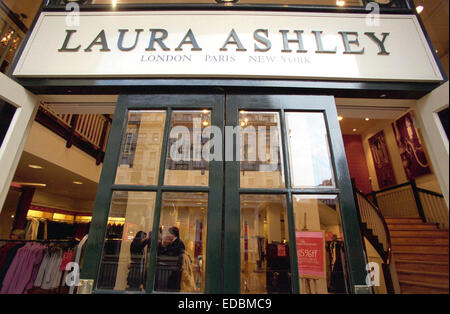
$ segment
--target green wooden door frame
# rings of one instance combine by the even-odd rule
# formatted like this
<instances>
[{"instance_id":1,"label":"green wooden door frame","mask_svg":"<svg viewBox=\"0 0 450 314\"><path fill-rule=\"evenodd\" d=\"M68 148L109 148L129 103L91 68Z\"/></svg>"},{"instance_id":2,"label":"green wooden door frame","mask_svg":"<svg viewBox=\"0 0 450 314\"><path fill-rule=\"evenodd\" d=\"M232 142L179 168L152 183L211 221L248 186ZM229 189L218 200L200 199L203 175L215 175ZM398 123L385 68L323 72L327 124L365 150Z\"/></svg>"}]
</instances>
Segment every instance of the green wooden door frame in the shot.
<instances>
[{"instance_id":1,"label":"green wooden door frame","mask_svg":"<svg viewBox=\"0 0 450 314\"><path fill-rule=\"evenodd\" d=\"M340 207L341 224L343 229L346 258L350 284L350 292L355 293L354 285L365 285L366 271L366 262L355 203L353 197L352 188L344 146L333 96L262 95L227 95L226 102L226 126L233 127L239 126L239 111L274 111L280 113L280 123L284 169L284 174L286 186L282 189L256 189L240 188L240 166L238 161L226 161L225 166L225 198L224 223L226 236L224 240L224 293L241 293L240 211L240 195L249 193L256 194L282 194L286 196L289 237L289 248L291 261L292 281L291 281L293 293L299 293L297 255L295 241L295 231L292 194L333 194L338 196ZM324 114L336 183L336 188L325 188L297 189L291 188L289 159L288 155L285 116L286 111L322 112ZM238 148L233 146L233 157Z\"/></svg>"},{"instance_id":2,"label":"green wooden door frame","mask_svg":"<svg viewBox=\"0 0 450 314\"><path fill-rule=\"evenodd\" d=\"M171 114L173 110L194 110L211 109L211 124L217 126L223 130L224 112L224 95L214 94L202 95L180 94L153 94L151 95L120 95L117 104L109 138L95 203L82 271L81 278L94 280L94 292L100 292L109 293L113 291L95 289L102 256L103 246L105 239L110 206L113 191L151 191L156 192L156 196L153 226L153 230L159 230L162 196L163 192L208 192L207 234L205 282L205 293L221 293L222 289L222 228L223 178L223 161L209 161L209 187L177 186L164 186L164 178ZM157 185L153 186L131 185L118 185L114 184L123 139L126 131L128 110L166 110L166 117L158 181ZM151 247L148 258L149 262L146 293L153 293L154 277L156 266L156 257L157 237L152 237ZM116 291L120 294L125 291Z\"/></svg>"},{"instance_id":3,"label":"green wooden door frame","mask_svg":"<svg viewBox=\"0 0 450 314\"><path fill-rule=\"evenodd\" d=\"M366 263L345 152L333 96L259 95L228 95L211 93L202 95L182 94L120 95L109 138L97 194L82 271L81 278L94 280L94 288L97 280L105 237L110 205L113 191L156 191L156 197L153 230L158 230L161 210L162 193L166 191L179 192L209 192L208 201L206 263L206 280L205 293L240 293L240 194L282 194L286 197L289 237L295 240L295 231L292 194L333 194L339 196L341 221L344 234L344 241L347 265L352 294L356 285L365 285L366 271ZM169 131L172 110L207 109L212 109L211 124L220 128L225 147L233 147L233 156L235 156L236 145L228 143L234 138L225 138L224 125L234 127L239 125L239 110L274 111L280 113L280 123L283 159L283 169L286 186L280 189L240 189L240 161L210 161L209 187L163 186ZM323 112L327 128L336 184L336 188L295 189L291 187L285 116L287 111L300 111ZM166 110L166 118L158 182L156 186L120 185L114 184L121 147L127 124L127 114L129 110ZM146 292L152 294L156 263L156 254L157 238L153 236L149 256L149 269ZM292 275L292 292L299 293L297 260L295 242L291 240L289 246ZM225 150L221 160L225 160Z\"/></svg>"}]
</instances>

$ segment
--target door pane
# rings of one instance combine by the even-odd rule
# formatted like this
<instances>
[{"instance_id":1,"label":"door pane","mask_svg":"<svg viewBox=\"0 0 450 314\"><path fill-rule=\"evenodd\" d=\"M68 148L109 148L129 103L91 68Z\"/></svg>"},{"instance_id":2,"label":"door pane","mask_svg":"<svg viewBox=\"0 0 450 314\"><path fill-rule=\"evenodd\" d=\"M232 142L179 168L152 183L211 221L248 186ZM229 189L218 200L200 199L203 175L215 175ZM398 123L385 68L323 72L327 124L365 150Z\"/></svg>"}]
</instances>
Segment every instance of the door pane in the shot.
<instances>
[{"instance_id":1,"label":"door pane","mask_svg":"<svg viewBox=\"0 0 450 314\"><path fill-rule=\"evenodd\" d=\"M334 187L335 183L326 127L323 113L317 112L288 112L286 115L286 126L287 130L290 160L291 182L292 187L300 188L315 187Z\"/></svg>"},{"instance_id":2,"label":"door pane","mask_svg":"<svg viewBox=\"0 0 450 314\"><path fill-rule=\"evenodd\" d=\"M155 277L155 284L154 288L156 291L187 292L203 292L205 281L206 249L208 193L164 192L163 197L160 224L160 238L157 251L157 263Z\"/></svg>"},{"instance_id":3,"label":"door pane","mask_svg":"<svg viewBox=\"0 0 450 314\"><path fill-rule=\"evenodd\" d=\"M239 122L242 129L240 140L240 186L246 188L278 188L285 187L284 179L280 132L279 114L274 112L254 112L240 111L239 116Z\"/></svg>"},{"instance_id":4,"label":"door pane","mask_svg":"<svg viewBox=\"0 0 450 314\"><path fill-rule=\"evenodd\" d=\"M346 276L345 271L346 267L344 251L343 238L339 209L339 203L336 195L293 195L294 215L296 235L296 241L299 275L300 294L309 294L346 293Z\"/></svg>"},{"instance_id":5,"label":"door pane","mask_svg":"<svg viewBox=\"0 0 450 314\"><path fill-rule=\"evenodd\" d=\"M286 212L286 200L284 195L255 195L245 194L240 196L241 213L241 293L265 294L268 293L291 293L291 272L289 252L289 241L288 222Z\"/></svg>"},{"instance_id":6,"label":"door pane","mask_svg":"<svg viewBox=\"0 0 450 314\"><path fill-rule=\"evenodd\" d=\"M171 185L207 186L209 181L209 155L207 156L202 152L202 148L208 143L210 136L211 114L211 110L191 110L189 111L173 111L171 119L169 145L168 143L164 185Z\"/></svg>"},{"instance_id":7,"label":"door pane","mask_svg":"<svg viewBox=\"0 0 450 314\"><path fill-rule=\"evenodd\" d=\"M113 191L106 236L97 284L98 289L122 290L137 291L145 291L146 286L149 245L151 240L156 192L151 192Z\"/></svg>"},{"instance_id":8,"label":"door pane","mask_svg":"<svg viewBox=\"0 0 450 314\"><path fill-rule=\"evenodd\" d=\"M158 181L159 168L160 162L166 115L165 111L129 111L126 130L122 142L121 152L118 165L115 183L120 184L147 185L156 185Z\"/></svg>"}]
</instances>

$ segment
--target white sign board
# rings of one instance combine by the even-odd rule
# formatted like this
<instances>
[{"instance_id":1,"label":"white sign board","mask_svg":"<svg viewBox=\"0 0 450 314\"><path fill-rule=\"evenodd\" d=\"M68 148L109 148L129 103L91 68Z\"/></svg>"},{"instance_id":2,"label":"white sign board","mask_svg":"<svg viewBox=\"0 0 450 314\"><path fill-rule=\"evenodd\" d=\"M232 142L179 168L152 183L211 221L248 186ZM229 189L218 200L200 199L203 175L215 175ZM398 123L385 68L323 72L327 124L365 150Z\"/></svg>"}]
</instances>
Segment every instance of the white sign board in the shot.
<instances>
[{"instance_id":1,"label":"white sign board","mask_svg":"<svg viewBox=\"0 0 450 314\"><path fill-rule=\"evenodd\" d=\"M78 26L72 26L66 13L45 12L41 14L14 72L15 77L30 77L83 78L90 77L111 78L198 77L251 78L278 78L324 80L379 81L403 81L430 82L443 80L441 74L415 16L411 15L380 15L377 27L370 16L363 14L259 12L177 11L139 12L81 12Z\"/></svg>"}]
</instances>

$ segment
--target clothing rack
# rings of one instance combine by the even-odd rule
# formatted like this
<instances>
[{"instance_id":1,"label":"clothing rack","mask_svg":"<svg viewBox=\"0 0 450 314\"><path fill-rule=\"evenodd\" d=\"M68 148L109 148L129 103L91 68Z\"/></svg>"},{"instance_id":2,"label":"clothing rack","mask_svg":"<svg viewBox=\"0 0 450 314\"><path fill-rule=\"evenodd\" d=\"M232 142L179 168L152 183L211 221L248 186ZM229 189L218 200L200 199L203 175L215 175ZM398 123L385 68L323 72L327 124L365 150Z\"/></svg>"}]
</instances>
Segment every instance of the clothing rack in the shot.
<instances>
[{"instance_id":1,"label":"clothing rack","mask_svg":"<svg viewBox=\"0 0 450 314\"><path fill-rule=\"evenodd\" d=\"M29 242L48 243L68 243L79 242L79 240L74 239L70 239L50 240L31 240L19 239L15 240L9 239L0 239L0 242Z\"/></svg>"}]
</instances>

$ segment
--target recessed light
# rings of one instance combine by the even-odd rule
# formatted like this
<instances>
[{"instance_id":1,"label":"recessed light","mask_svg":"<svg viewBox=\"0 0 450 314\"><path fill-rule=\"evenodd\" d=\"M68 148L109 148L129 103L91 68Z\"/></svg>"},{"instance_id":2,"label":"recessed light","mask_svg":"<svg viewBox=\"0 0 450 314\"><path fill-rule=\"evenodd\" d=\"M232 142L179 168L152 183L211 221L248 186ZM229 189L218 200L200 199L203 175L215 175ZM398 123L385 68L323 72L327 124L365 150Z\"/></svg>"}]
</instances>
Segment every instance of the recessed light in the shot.
<instances>
[{"instance_id":1,"label":"recessed light","mask_svg":"<svg viewBox=\"0 0 450 314\"><path fill-rule=\"evenodd\" d=\"M72 183L74 184L81 185L83 184L83 182L77 181L73 181Z\"/></svg>"},{"instance_id":2,"label":"recessed light","mask_svg":"<svg viewBox=\"0 0 450 314\"><path fill-rule=\"evenodd\" d=\"M341 6L341 7L345 5L345 1L341 0L337 0L336 3L337 6Z\"/></svg>"},{"instance_id":3,"label":"recessed light","mask_svg":"<svg viewBox=\"0 0 450 314\"><path fill-rule=\"evenodd\" d=\"M370 119L367 117L366 116L365 121L369 121Z\"/></svg>"},{"instance_id":4,"label":"recessed light","mask_svg":"<svg viewBox=\"0 0 450 314\"><path fill-rule=\"evenodd\" d=\"M358 130L355 128L351 131L356 132Z\"/></svg>"},{"instance_id":5,"label":"recessed light","mask_svg":"<svg viewBox=\"0 0 450 314\"><path fill-rule=\"evenodd\" d=\"M37 165L29 164L28 167L35 169L41 169L44 167Z\"/></svg>"},{"instance_id":6,"label":"recessed light","mask_svg":"<svg viewBox=\"0 0 450 314\"><path fill-rule=\"evenodd\" d=\"M425 8L421 5L418 5L416 8L417 13L420 14L424 9Z\"/></svg>"},{"instance_id":7,"label":"recessed light","mask_svg":"<svg viewBox=\"0 0 450 314\"><path fill-rule=\"evenodd\" d=\"M342 116L338 116L337 118L340 122L341 120L342 122L343 118Z\"/></svg>"}]
</instances>

